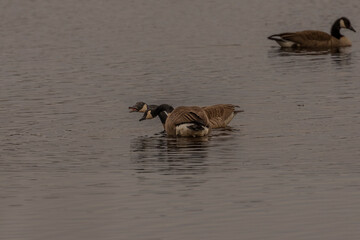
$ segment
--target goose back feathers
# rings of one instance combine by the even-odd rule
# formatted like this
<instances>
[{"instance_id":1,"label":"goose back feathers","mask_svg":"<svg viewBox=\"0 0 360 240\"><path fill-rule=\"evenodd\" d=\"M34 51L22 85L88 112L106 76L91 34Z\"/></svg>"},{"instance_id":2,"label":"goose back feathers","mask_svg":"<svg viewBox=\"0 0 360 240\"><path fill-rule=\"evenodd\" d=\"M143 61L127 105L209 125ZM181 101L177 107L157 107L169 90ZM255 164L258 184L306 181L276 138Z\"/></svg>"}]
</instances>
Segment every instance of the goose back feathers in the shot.
<instances>
[{"instance_id":1,"label":"goose back feathers","mask_svg":"<svg viewBox=\"0 0 360 240\"><path fill-rule=\"evenodd\" d=\"M237 113L242 112L244 111L242 110L236 110L236 108L240 106L238 106L230 104L219 104L210 106L203 107L203 108L207 115L209 119L211 128L221 128L226 127Z\"/></svg>"}]
</instances>

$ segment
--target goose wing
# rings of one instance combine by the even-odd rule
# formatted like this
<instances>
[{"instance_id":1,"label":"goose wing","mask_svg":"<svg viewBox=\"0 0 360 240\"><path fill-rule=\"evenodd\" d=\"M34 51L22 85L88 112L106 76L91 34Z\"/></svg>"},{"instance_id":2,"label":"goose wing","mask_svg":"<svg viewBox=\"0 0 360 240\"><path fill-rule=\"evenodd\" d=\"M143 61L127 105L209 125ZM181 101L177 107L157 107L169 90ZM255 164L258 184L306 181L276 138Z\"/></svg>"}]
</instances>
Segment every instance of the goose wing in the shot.
<instances>
[{"instance_id":1,"label":"goose wing","mask_svg":"<svg viewBox=\"0 0 360 240\"><path fill-rule=\"evenodd\" d=\"M241 112L241 110L238 111L234 109L239 106L228 104L218 104L216 105L209 106L203 107L203 108L207 115L209 119L211 127L214 128L226 127L226 126L231 120L236 113Z\"/></svg>"},{"instance_id":2,"label":"goose wing","mask_svg":"<svg viewBox=\"0 0 360 240\"><path fill-rule=\"evenodd\" d=\"M220 117L225 118L229 116L233 113L235 112L235 108L238 107L238 106L230 104L216 104L218 105L207 106L203 107L204 111L205 111L209 118L216 117Z\"/></svg>"},{"instance_id":3,"label":"goose wing","mask_svg":"<svg viewBox=\"0 0 360 240\"><path fill-rule=\"evenodd\" d=\"M195 107L189 107L181 106L183 107L178 107L173 111L169 115L165 123L165 128L166 132L170 135L176 135L176 126L186 123L197 123L207 127L211 127L210 126L209 120L205 112L202 108L194 106Z\"/></svg>"},{"instance_id":4,"label":"goose wing","mask_svg":"<svg viewBox=\"0 0 360 240\"><path fill-rule=\"evenodd\" d=\"M307 30L308 31L303 31L291 33L284 33L277 35L279 36L283 39L289 41L297 43L301 45L315 44L313 43L316 42L327 42L331 40L332 36L327 33L321 31Z\"/></svg>"},{"instance_id":5,"label":"goose wing","mask_svg":"<svg viewBox=\"0 0 360 240\"><path fill-rule=\"evenodd\" d=\"M195 107L179 107L174 110L169 116L168 119L169 123L170 123L175 126L183 123L187 123L196 122L201 124L205 126L209 126L208 118L205 112L202 108L194 106Z\"/></svg>"},{"instance_id":6,"label":"goose wing","mask_svg":"<svg viewBox=\"0 0 360 240\"><path fill-rule=\"evenodd\" d=\"M222 118L218 117L213 117L209 119L210 124L211 128L222 128L226 127L226 123L225 122Z\"/></svg>"}]
</instances>

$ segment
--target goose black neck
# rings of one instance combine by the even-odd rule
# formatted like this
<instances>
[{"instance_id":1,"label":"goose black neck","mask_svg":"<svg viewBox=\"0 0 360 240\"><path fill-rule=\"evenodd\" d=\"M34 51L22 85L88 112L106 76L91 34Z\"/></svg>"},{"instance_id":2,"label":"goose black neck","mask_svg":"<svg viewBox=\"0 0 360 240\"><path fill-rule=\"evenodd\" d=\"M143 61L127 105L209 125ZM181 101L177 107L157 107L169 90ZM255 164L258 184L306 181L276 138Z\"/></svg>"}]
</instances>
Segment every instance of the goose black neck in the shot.
<instances>
[{"instance_id":1,"label":"goose black neck","mask_svg":"<svg viewBox=\"0 0 360 240\"><path fill-rule=\"evenodd\" d=\"M342 19L337 19L339 20L336 20L331 29L331 35L336 38L339 39L344 36L340 33L340 20Z\"/></svg>"},{"instance_id":2,"label":"goose black neck","mask_svg":"<svg viewBox=\"0 0 360 240\"><path fill-rule=\"evenodd\" d=\"M163 125L164 124L165 124L166 121L168 116L166 112L167 111L163 111L158 114L158 115Z\"/></svg>"},{"instance_id":3,"label":"goose black neck","mask_svg":"<svg viewBox=\"0 0 360 240\"><path fill-rule=\"evenodd\" d=\"M170 113L175 109L171 106L167 104L162 104L160 105L156 108L156 109L152 111L152 113L154 117L159 115L160 113L161 112L166 111L164 112Z\"/></svg>"}]
</instances>

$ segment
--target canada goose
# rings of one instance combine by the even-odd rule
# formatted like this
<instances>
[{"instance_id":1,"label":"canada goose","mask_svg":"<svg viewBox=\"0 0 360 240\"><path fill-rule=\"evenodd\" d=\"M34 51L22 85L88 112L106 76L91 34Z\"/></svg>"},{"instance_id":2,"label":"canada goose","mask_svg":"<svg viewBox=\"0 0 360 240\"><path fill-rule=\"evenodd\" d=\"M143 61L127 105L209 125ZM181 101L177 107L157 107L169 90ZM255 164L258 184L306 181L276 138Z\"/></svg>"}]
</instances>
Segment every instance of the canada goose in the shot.
<instances>
[{"instance_id":1,"label":"canada goose","mask_svg":"<svg viewBox=\"0 0 360 240\"><path fill-rule=\"evenodd\" d=\"M351 41L340 33L340 28L345 28L356 32L354 28L351 25L350 21L345 17L341 17L334 22L331 29L331 36L327 33L320 31L309 30L297 32L290 32L272 35L267 38L276 41L281 47L288 48L290 47L295 48L333 48L346 47L351 46Z\"/></svg>"},{"instance_id":2,"label":"canada goose","mask_svg":"<svg viewBox=\"0 0 360 240\"><path fill-rule=\"evenodd\" d=\"M218 105L207 106L203 107L203 108L207 115L209 119L211 128L221 128L226 127L237 113L242 112L244 111L242 110L236 110L234 109L240 106L238 106L230 104L216 104Z\"/></svg>"},{"instance_id":3,"label":"canada goose","mask_svg":"<svg viewBox=\"0 0 360 240\"><path fill-rule=\"evenodd\" d=\"M191 137L200 137L205 136L209 134L211 130L210 123L206 113L201 107L193 106L181 106L174 109L167 117L165 123L165 129L166 133L170 136ZM139 121L147 119L151 119L159 115L160 112L167 112L171 106L166 104L162 104L153 110L150 109L145 112L143 116Z\"/></svg>"},{"instance_id":4,"label":"canada goose","mask_svg":"<svg viewBox=\"0 0 360 240\"><path fill-rule=\"evenodd\" d=\"M157 105L147 105L146 103L142 102L137 102L134 106L130 107L129 106L130 112L145 112L150 109L150 110L154 110L159 106ZM161 112L158 114L164 128L165 130L165 123L168 113L172 112L174 108L171 106L169 104L166 110Z\"/></svg>"}]
</instances>

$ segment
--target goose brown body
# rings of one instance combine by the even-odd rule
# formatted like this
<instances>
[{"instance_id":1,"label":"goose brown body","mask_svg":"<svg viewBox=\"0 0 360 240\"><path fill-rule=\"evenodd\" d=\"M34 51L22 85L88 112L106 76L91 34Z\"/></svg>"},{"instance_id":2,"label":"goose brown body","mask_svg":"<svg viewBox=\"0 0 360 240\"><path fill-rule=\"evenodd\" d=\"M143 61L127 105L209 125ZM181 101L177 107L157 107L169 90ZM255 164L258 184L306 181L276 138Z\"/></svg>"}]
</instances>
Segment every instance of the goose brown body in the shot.
<instances>
[{"instance_id":1,"label":"goose brown body","mask_svg":"<svg viewBox=\"0 0 360 240\"><path fill-rule=\"evenodd\" d=\"M294 43L291 47L314 48L328 48L347 47L352 45L350 41L344 36L339 39L336 38L327 33L319 31L311 30L305 30L307 31L303 31L291 33L285 33L274 35L272 36L278 36L285 40Z\"/></svg>"},{"instance_id":2,"label":"goose brown body","mask_svg":"<svg viewBox=\"0 0 360 240\"><path fill-rule=\"evenodd\" d=\"M230 104L218 104L216 105L209 106L203 107L203 108L207 115L208 116L211 128L221 128L226 127L237 113L242 112L242 110L236 110L236 106L237 108L238 106Z\"/></svg>"},{"instance_id":3,"label":"goose brown body","mask_svg":"<svg viewBox=\"0 0 360 240\"><path fill-rule=\"evenodd\" d=\"M208 129L208 130L198 132L194 131L190 134L192 136L204 136L209 134L211 128L209 119L205 111L201 107L193 106L181 106L176 108L169 114L167 119L165 123L165 130L169 136L178 136L189 135L184 132L184 134L180 133L180 129L177 127L183 124L192 123L196 123L201 125Z\"/></svg>"}]
</instances>

